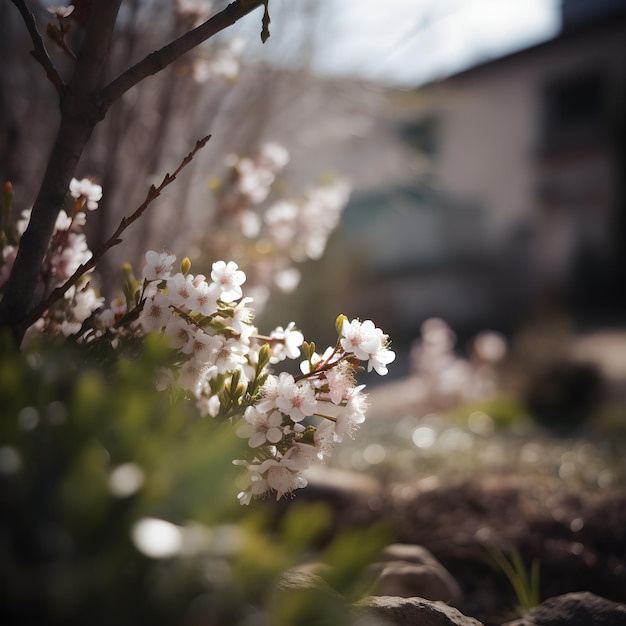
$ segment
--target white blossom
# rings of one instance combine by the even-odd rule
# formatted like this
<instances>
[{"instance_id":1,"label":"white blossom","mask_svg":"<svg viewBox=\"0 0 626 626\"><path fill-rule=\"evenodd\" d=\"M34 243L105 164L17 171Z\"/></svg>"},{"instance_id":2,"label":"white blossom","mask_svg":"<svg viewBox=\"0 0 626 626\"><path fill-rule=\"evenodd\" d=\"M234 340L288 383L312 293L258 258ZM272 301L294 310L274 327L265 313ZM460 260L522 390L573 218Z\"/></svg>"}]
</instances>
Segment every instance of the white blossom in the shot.
<instances>
[{"instance_id":1,"label":"white blossom","mask_svg":"<svg viewBox=\"0 0 626 626\"><path fill-rule=\"evenodd\" d=\"M212 266L211 279L218 284L220 291L220 299L225 302L229 303L242 298L242 292L241 285L245 282L246 278L245 273L239 269L236 263L231 261L227 263L223 261L216 261Z\"/></svg>"},{"instance_id":2,"label":"white blossom","mask_svg":"<svg viewBox=\"0 0 626 626\"><path fill-rule=\"evenodd\" d=\"M271 340L270 345L272 352L270 362L275 364L288 358L294 359L300 356L300 348L303 344L304 338L303 334L295 328L295 322L290 322L286 328L279 326L270 333Z\"/></svg>"},{"instance_id":3,"label":"white blossom","mask_svg":"<svg viewBox=\"0 0 626 626\"><path fill-rule=\"evenodd\" d=\"M276 406L284 414L289 416L293 422L300 422L306 417L314 413L317 403L312 386L308 381L303 381L296 383L292 375L282 371L278 379L277 387Z\"/></svg>"},{"instance_id":4,"label":"white blossom","mask_svg":"<svg viewBox=\"0 0 626 626\"><path fill-rule=\"evenodd\" d=\"M259 411L255 406L249 406L244 413L244 418L245 422L237 429L237 435L244 438L250 438L248 443L251 448L255 448L267 442L274 444L278 443L282 439L283 433L281 428L282 422L282 415L277 411L272 411L270 414Z\"/></svg>"},{"instance_id":5,"label":"white blossom","mask_svg":"<svg viewBox=\"0 0 626 626\"><path fill-rule=\"evenodd\" d=\"M175 255L172 255L166 252L160 253L150 250L145 253L146 263L142 270L142 278L147 281L163 280L169 278L174 263L176 259Z\"/></svg>"},{"instance_id":6,"label":"white blossom","mask_svg":"<svg viewBox=\"0 0 626 626\"><path fill-rule=\"evenodd\" d=\"M159 330L165 326L171 317L170 300L164 293L158 292L156 296L146 301L139 318L140 324L144 331L149 332L155 330Z\"/></svg>"},{"instance_id":7,"label":"white blossom","mask_svg":"<svg viewBox=\"0 0 626 626\"><path fill-rule=\"evenodd\" d=\"M101 199L103 194L101 186L86 178L79 180L72 178L70 185L70 194L77 199L83 197L86 202L86 208L91 211L97 209L98 203Z\"/></svg>"},{"instance_id":8,"label":"white blossom","mask_svg":"<svg viewBox=\"0 0 626 626\"><path fill-rule=\"evenodd\" d=\"M52 5L47 8L47 11L53 15L59 18L66 18L70 16L73 12L76 7L71 4L67 6Z\"/></svg>"}]
</instances>

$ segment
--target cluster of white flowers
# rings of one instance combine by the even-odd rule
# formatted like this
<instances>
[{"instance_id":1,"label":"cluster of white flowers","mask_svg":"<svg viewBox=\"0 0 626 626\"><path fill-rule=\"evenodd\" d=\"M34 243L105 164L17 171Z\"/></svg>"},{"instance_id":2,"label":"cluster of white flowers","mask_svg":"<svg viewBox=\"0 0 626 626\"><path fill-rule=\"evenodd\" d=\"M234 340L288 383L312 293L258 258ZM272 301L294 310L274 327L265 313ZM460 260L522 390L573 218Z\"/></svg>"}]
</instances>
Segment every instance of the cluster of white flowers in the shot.
<instances>
[{"instance_id":1,"label":"cluster of white flowers","mask_svg":"<svg viewBox=\"0 0 626 626\"><path fill-rule=\"evenodd\" d=\"M278 174L289 162L289 152L282 146L273 142L267 142L261 146L257 153L251 156L241 157L230 155L226 158L226 163L232 166L236 174L235 188L243 200L251 204L259 204L266 200L270 193L272 185Z\"/></svg>"},{"instance_id":2,"label":"cluster of white flowers","mask_svg":"<svg viewBox=\"0 0 626 626\"><path fill-rule=\"evenodd\" d=\"M220 77L230 81L233 81L238 78L241 68L241 57L246 45L246 40L241 37L236 37L224 44L213 46L202 54L207 56L195 56L192 61L191 66L191 70L194 81L201 84L206 82L213 77Z\"/></svg>"},{"instance_id":3,"label":"cluster of white flowers","mask_svg":"<svg viewBox=\"0 0 626 626\"><path fill-rule=\"evenodd\" d=\"M507 350L506 341L502 335L493 331L484 331L475 337L469 359L462 358L455 353L456 335L447 323L439 318L431 318L422 323L422 338L414 344L411 354L413 372L416 378L415 390L421 402L431 408L447 408L461 402L475 400L493 395L497 391L498 379L495 364L503 359Z\"/></svg>"},{"instance_id":4,"label":"cluster of white flowers","mask_svg":"<svg viewBox=\"0 0 626 626\"><path fill-rule=\"evenodd\" d=\"M88 179L72 179L70 183L70 194L75 200L70 216L63 209L58 214L52 238L41 271L43 298L54 289L66 282L80 266L92 257L83 229L85 224L85 209L92 211L96 209L102 196L102 188ZM63 299L50 309L28 330L27 338L37 332L61 333L67 337L79 332L84 322L98 309L102 306L103 300L92 287L86 275L81 281L66 292ZM17 252L17 247L8 245L2 251L3 263L0 273L0 290L7 281ZM22 218L17 221L16 227L18 238L24 233L30 219L30 210L22 211Z\"/></svg>"},{"instance_id":5,"label":"cluster of white flowers","mask_svg":"<svg viewBox=\"0 0 626 626\"><path fill-rule=\"evenodd\" d=\"M241 73L241 58L246 46L246 39L240 36L236 36L229 40L219 40L208 45L203 45L196 48L183 60L178 62L180 67L184 69L199 86L214 78L221 78L234 83ZM197 27L208 20L213 14L214 4L208 0L176 0L174 6L175 14L176 32L181 34Z\"/></svg>"},{"instance_id":6,"label":"cluster of white flowers","mask_svg":"<svg viewBox=\"0 0 626 626\"><path fill-rule=\"evenodd\" d=\"M273 286L287 293L298 287L301 275L295 264L311 259L316 260L322 256L331 233L339 224L341 213L349 200L350 188L344 179L329 180L311 187L299 195L288 194L284 185L275 184L289 161L289 154L285 148L274 142L266 142L251 156L230 155L226 160L231 172L230 183L219 187L217 212L220 216L221 248L213 251L216 256L223 256L232 247L241 250L240 259L247 269L250 290L259 308Z\"/></svg>"},{"instance_id":7,"label":"cluster of white flowers","mask_svg":"<svg viewBox=\"0 0 626 626\"><path fill-rule=\"evenodd\" d=\"M235 262L214 261L209 276L190 274L191 262L186 257L175 271L176 257L168 252L147 251L140 281L135 278L130 267L126 268L124 301L115 300L105 308L103 299L94 291L86 273L29 330L29 336L38 333L71 335L80 343L106 342L114 350L128 337L134 340L154 331L166 337L173 352L156 385L159 390L181 390L195 400L201 415L228 420L234 423L238 436L248 439L250 453L248 459L235 461L248 469L246 483L238 498L243 505L253 498L275 492L277 498L307 484L303 472L313 460L328 457L334 444L351 434L365 418L366 397L354 378L358 368L384 375L396 355L388 348L388 336L371 321L348 320L342 314L336 320L337 343L319 354L292 322L262 336L253 322L252 298L243 296L246 276ZM103 189L86 179L72 182L69 190L76 201L71 217L61 210L43 268L47 291L67 281L92 255L82 231L85 221L85 209L95 210ZM300 358L300 374L273 371L276 366ZM6 245L3 251L3 275L8 272L16 248ZM25 231L30 216L26 212L16 226L19 236ZM268 152L265 157L276 164L285 158L280 151Z\"/></svg>"},{"instance_id":8,"label":"cluster of white flowers","mask_svg":"<svg viewBox=\"0 0 626 626\"><path fill-rule=\"evenodd\" d=\"M267 236L277 250L287 253L292 259L299 262L308 259L318 260L324 252L329 235L338 225L341 213L348 200L350 191L348 184L341 179L333 182L310 188L301 199L278 200L270 205L264 213L263 222Z\"/></svg>"},{"instance_id":9,"label":"cluster of white flowers","mask_svg":"<svg viewBox=\"0 0 626 626\"><path fill-rule=\"evenodd\" d=\"M146 256L138 322L143 331L159 331L168 337L178 356L173 368L164 378L169 384L193 392L201 414L238 421L237 434L248 439L252 458L237 462L248 469L248 485L238 496L242 504L250 503L251 498L273 492L279 497L307 484L302 473L314 459L321 459L328 455L333 445L355 429L365 418L365 396L353 380L358 361L367 361L367 368L384 375L395 356L388 346L388 337L370 321L348 320L341 316L338 321L339 340L322 355L318 354L292 322L285 327L278 327L267 336L262 336L253 324L253 310L248 306L252 299L243 297L244 274L235 263L219 261L213 264L210 278L188 273L190 265L185 259L182 264L183 271L173 273L175 256L151 251ZM298 359L304 351L305 358L300 364L301 374L296 376L286 372L274 374L271 367L287 359Z\"/></svg>"},{"instance_id":10,"label":"cluster of white flowers","mask_svg":"<svg viewBox=\"0 0 626 626\"><path fill-rule=\"evenodd\" d=\"M188 28L192 28L197 26L207 20L211 15L213 11L213 3L209 0L175 0L175 10L177 18L189 22Z\"/></svg>"}]
</instances>

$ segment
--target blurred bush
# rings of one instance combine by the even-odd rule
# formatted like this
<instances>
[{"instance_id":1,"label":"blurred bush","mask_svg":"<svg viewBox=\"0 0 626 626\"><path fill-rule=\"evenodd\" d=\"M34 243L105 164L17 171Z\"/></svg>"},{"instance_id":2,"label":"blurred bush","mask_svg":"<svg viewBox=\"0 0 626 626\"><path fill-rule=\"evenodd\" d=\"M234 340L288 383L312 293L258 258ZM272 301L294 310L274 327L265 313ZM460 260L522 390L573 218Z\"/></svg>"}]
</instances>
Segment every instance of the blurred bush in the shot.
<instances>
[{"instance_id":1,"label":"blurred bush","mask_svg":"<svg viewBox=\"0 0 626 626\"><path fill-rule=\"evenodd\" d=\"M275 580L287 569L300 561L315 535L326 526L324 511L294 511L277 532L269 533L265 507L241 509L236 498L239 469L231 463L245 442L235 436L230 425L197 416L192 403L155 391L154 381L168 349L150 337L143 348L113 357L57 343L30 346L25 353L17 353L6 338L0 347L0 624L228 624L345 623L350 598L348 581L334 580L333 602L315 604L313 621L299 621L298 611L311 611L311 599L294 601L293 593L275 588ZM327 549L328 563L342 563L345 571L359 570L379 546L373 538L366 547L362 537L357 551L337 541Z\"/></svg>"}]
</instances>

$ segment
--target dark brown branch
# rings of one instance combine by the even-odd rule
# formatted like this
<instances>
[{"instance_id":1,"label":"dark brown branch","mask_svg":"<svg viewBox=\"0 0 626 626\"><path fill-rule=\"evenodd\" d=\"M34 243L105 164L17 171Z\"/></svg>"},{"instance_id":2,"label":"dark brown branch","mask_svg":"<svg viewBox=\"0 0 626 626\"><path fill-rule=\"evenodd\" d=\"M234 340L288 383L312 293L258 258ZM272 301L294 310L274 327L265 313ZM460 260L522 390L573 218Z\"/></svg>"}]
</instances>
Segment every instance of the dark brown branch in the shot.
<instances>
[{"instance_id":1,"label":"dark brown branch","mask_svg":"<svg viewBox=\"0 0 626 626\"><path fill-rule=\"evenodd\" d=\"M35 49L30 54L42 65L48 78L55 88L60 98L64 97L65 85L60 75L56 69L48 53L42 38L37 28L35 17L28 8L24 0L11 0L22 16L32 40Z\"/></svg>"},{"instance_id":2,"label":"dark brown branch","mask_svg":"<svg viewBox=\"0 0 626 626\"><path fill-rule=\"evenodd\" d=\"M66 87L60 103L61 120L39 191L34 203L30 221L21 238L12 270L6 285L4 295L0 303L0 328L10 328L17 345L21 344L34 301L39 272L49 244L59 210L63 207L71 179L75 172L78 162L94 128L105 112L100 105L99 92L101 77L121 0L107 0L93 3L82 46L78 53L73 78Z\"/></svg>"},{"instance_id":3,"label":"dark brown branch","mask_svg":"<svg viewBox=\"0 0 626 626\"><path fill-rule=\"evenodd\" d=\"M148 76L159 72L188 52L211 37L232 25L240 19L262 5L266 4L266 0L235 0L223 10L196 28L186 33L162 48L150 54L116 78L102 90L102 102L105 109L130 89Z\"/></svg>"},{"instance_id":4,"label":"dark brown branch","mask_svg":"<svg viewBox=\"0 0 626 626\"><path fill-rule=\"evenodd\" d=\"M63 297L66 292L77 283L82 276L94 268L111 248L122 242L120 237L125 230L142 215L152 202L160 195L163 190L175 180L178 175L192 160L197 152L203 148L210 139L209 135L197 141L193 149L181 162L173 174L167 173L158 187L151 186L142 204L128 217L123 217L115 232L97 249L88 261L80 265L71 277L62 285L54 289L49 296L30 311L27 317L27 326L31 325L48 309Z\"/></svg>"}]
</instances>

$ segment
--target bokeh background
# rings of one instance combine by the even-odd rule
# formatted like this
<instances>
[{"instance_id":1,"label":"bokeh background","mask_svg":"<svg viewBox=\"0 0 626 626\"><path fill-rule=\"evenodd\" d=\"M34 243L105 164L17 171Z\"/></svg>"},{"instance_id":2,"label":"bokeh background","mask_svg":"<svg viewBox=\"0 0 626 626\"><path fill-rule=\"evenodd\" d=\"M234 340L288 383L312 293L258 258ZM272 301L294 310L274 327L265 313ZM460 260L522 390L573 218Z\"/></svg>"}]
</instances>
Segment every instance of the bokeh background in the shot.
<instances>
[{"instance_id":1,"label":"bokeh background","mask_svg":"<svg viewBox=\"0 0 626 626\"><path fill-rule=\"evenodd\" d=\"M272 41L261 45L255 16L128 93L111 111L81 162L80 175L95 177L106 189L101 209L92 219L92 248L143 199L147 185L173 168L201 135L212 134L211 142L144 222L134 228L102 267L102 289L112 295L123 259L139 265L143 250L152 247L207 260L225 249L214 243L232 208L223 200L230 184L227 155L250 156L267 140L283 145L291 157L264 204L304 193L309 185L340 179L350 183L351 197L323 258L298 265L303 277L296 292L277 300L264 321L269 325L294 319L308 334L325 337L337 312L372 318L391 335L400 354L395 375L409 372L408 348L427 317L443 317L463 339L488 326L511 336L535 315L564 314L578 333L618 327L623 323L625 250L623 169L624 159L624 3L539 0L524 3L480 1L357 3L299 1L272 6ZM2 8L0 107L0 178L14 182L16 210L27 209L34 198L56 123L55 95L28 54L31 44L15 10L6 3ZM208 4L153 2L127 2L109 71L110 77L200 19ZM227 250L250 272L264 252L241 251L259 243L242 238ZM234 237L245 229L235 220L230 225Z\"/></svg>"},{"instance_id":2,"label":"bokeh background","mask_svg":"<svg viewBox=\"0 0 626 626\"><path fill-rule=\"evenodd\" d=\"M296 502L319 500L332 505L334 529L386 521L400 541L426 546L449 568L467 594L462 609L491 625L510 617L506 584L485 562L484 544L522 549L527 563L537 557L543 566L542 597L584 588L624 602L626 542L623 523L626 476L626 216L624 180L626 88L626 6L622 0L370 0L271 0L271 38L262 45L260 10L126 94L97 129L76 174L95 178L105 189L99 210L87 220L93 250L142 202L148 187L173 171L199 138L211 133L212 139L98 268L99 287L108 298L118 294L124 260L139 268L147 248L191 257L194 273L208 272L214 259L235 260L247 273L262 330L293 321L320 347L335 340L334 320L338 313L372 319L391 336L397 359L383 383L364 377L372 391L370 415L354 442L345 441L325 473L315 476ZM31 207L59 118L55 92L29 54L32 45L16 9L5 1L0 4L0 181L12 181L16 214ZM148 454L146 484L157 485L137 510L184 526L190 519L213 525L217 514L206 501L203 479L214 470L199 439L170 449L169 432L146 441L134 421L147 424L165 410L155 397L139 412L124 408L136 383L132 376L109 388L97 375L93 404L115 413L131 432L115 462ZM62 560L41 579L43 592L65 567L66 549L83 531L87 555L118 542L138 558L126 531L139 512L120 514L107 482L110 462L101 455L87 458L81 451L102 446L101 420L67 435L79 469L62 492L77 512L60 535L35 522L42 503L34 496L14 517L25 547ZM123 6L107 75L110 80L131 64L228 4L196 0L128 0ZM9 359L3 366L3 392L20 416L39 375ZM299 558L292 554L264 569L280 548L255 535L240 570L267 578ZM56 389L38 399L37 420L28 412L14 424L17 451L30 433L42 431ZM109 517L94 515L82 476L100 480L101 504L121 525L120 534L109 537ZM87 385L79 375L50 364L51 384L62 390ZM71 590L83 571L79 568L51 596L64 611L76 601ZM6 450L0 456L0 472L9 482L20 467ZM134 571L141 586L152 556L143 552ZM44 3L31 3L41 28L50 18ZM232 497L220 482L210 494L215 504ZM55 55L61 74L68 75L72 60ZM70 407L68 422L83 417L80 401ZM58 521L45 500L40 519ZM306 514L295 508L294 537ZM75 26L67 38L78 45L82 31ZM45 470L40 492L53 493ZM65 449L50 461L65 467ZM181 462L175 469L162 466L172 456ZM226 613L242 601L228 597ZM96 606L110 605L106 592ZM220 582L223 568L210 574Z\"/></svg>"}]
</instances>

